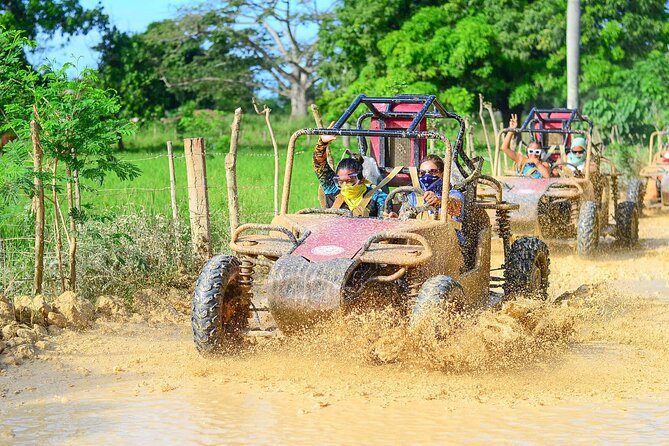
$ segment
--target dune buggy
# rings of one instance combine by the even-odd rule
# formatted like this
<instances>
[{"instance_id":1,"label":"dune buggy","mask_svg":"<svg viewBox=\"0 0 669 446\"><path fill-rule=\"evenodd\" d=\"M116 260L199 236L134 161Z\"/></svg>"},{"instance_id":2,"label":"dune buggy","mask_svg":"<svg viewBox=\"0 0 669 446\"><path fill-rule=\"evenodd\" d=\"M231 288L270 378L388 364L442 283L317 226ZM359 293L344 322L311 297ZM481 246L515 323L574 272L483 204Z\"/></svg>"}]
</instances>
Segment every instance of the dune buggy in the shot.
<instances>
[{"instance_id":1,"label":"dune buggy","mask_svg":"<svg viewBox=\"0 0 669 446\"><path fill-rule=\"evenodd\" d=\"M584 256L593 254L597 249L600 236L610 235L616 237L621 244L628 247L637 243L639 210L634 201L618 202L618 174L612 162L603 156L603 144L592 144L592 122L576 110L568 109L537 109L533 108L520 128L507 128L499 131L492 176L502 183L506 199L520 205L520 211L513 214L512 227L515 234L541 234L542 238L555 240L576 239L577 253ZM500 154L501 141L508 132L515 132L518 151L524 143L521 136L527 135L531 141L538 141L543 149L542 160L548 162L552 174L551 178L531 178L519 175L517 167L510 169L502 161ZM587 141L585 166L582 171L566 161L572 137L582 135ZM610 223L609 201L613 202L615 224ZM494 190L482 190L479 195L484 198L496 194Z\"/></svg>"},{"instance_id":2,"label":"dune buggy","mask_svg":"<svg viewBox=\"0 0 669 446\"><path fill-rule=\"evenodd\" d=\"M648 164L641 169L640 175L644 180L637 180L633 188L631 188L627 198L637 202L640 208L644 206L644 200L649 207L669 206L669 163L663 159L663 155L666 145L661 143L663 138L669 138L669 130L653 132L650 137L649 148ZM657 143L656 148L653 142Z\"/></svg>"},{"instance_id":3,"label":"dune buggy","mask_svg":"<svg viewBox=\"0 0 669 446\"><path fill-rule=\"evenodd\" d=\"M518 207L503 200L501 183L481 173L482 158L469 159L463 151L464 120L456 114L445 110L434 96L404 95L393 97L367 97L361 94L331 128L309 128L296 131L289 140L280 212L270 224L242 224L232 232L230 244L233 255L216 255L205 265L197 281L192 302L192 327L195 345L202 353L215 352L237 340L246 332L256 312L268 310L282 332L298 330L334 313L357 306L392 304L404 311L410 323L415 323L431 305L444 306L448 309L472 309L496 304L512 294L519 293L547 298L549 254L546 244L534 237L524 237L511 243L509 212ZM426 154L426 140L433 139L443 144L445 166L443 190L457 189L464 195L464 222L461 228L448 214L429 207L405 210L402 218L380 218L354 217L348 209L310 208L289 212L296 140L303 135L341 135L360 138L360 156L365 156L366 167L378 173L386 185L394 185L386 201L386 210L395 206L394 197L423 191L409 183L421 156ZM490 250L492 227L486 209L494 210L499 236L504 240L504 277L491 277ZM454 120L458 129L454 147L442 133L426 130L427 119ZM259 261L271 264L264 287L254 286L255 269ZM476 188L483 184L496 191L484 200L477 200ZM259 291L265 292L268 308L256 308L253 295ZM365 110L354 129L344 128L344 124L364 106ZM463 178L455 184L450 181L452 164ZM447 209L448 193L443 193L441 209ZM455 231L463 231L465 242L461 244ZM419 213L427 215L425 219L408 218ZM370 117L369 129L361 126ZM367 153L371 143L371 157Z\"/></svg>"}]
</instances>

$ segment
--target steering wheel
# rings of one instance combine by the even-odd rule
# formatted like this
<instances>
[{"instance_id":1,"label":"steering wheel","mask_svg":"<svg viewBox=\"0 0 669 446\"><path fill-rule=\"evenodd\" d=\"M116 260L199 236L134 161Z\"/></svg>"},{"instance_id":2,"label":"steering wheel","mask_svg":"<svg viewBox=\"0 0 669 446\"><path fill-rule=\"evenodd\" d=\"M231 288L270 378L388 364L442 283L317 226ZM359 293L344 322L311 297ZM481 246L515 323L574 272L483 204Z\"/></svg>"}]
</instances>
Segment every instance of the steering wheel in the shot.
<instances>
[{"instance_id":1,"label":"steering wheel","mask_svg":"<svg viewBox=\"0 0 669 446\"><path fill-rule=\"evenodd\" d=\"M426 204L419 206L415 206L409 203L407 194L414 193L418 196L423 196L424 192L422 189L410 186L402 186L391 191L388 195L384 203L384 212L388 213L392 211L392 202L395 196L402 193L400 200L402 204L399 217L402 220L406 220L417 217L420 213L431 211L435 219L438 217L438 211L436 207L431 205Z\"/></svg>"},{"instance_id":2,"label":"steering wheel","mask_svg":"<svg viewBox=\"0 0 669 446\"><path fill-rule=\"evenodd\" d=\"M584 175L579 168L575 165L571 163L559 161L551 166L551 172L555 168L559 168L562 177L562 173L566 177L580 177ZM572 167L574 171L565 169L565 167Z\"/></svg>"}]
</instances>

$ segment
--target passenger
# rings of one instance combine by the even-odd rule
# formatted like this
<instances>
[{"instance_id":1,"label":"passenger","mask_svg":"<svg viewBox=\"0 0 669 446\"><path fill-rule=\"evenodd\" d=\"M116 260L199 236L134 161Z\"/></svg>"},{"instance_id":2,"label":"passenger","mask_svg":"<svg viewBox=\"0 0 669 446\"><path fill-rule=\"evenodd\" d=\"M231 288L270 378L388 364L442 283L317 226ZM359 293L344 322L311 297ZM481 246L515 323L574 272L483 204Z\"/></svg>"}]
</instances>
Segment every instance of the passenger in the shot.
<instances>
[{"instance_id":1,"label":"passenger","mask_svg":"<svg viewBox=\"0 0 669 446\"><path fill-rule=\"evenodd\" d=\"M514 134L513 132L508 132L502 146L502 150L506 153L508 157L512 159L518 168L518 173L523 176L534 178L549 178L550 172L548 163L541 161L542 147L537 141L530 142L527 146L527 157L511 149L510 144ZM518 123L517 115L512 114L509 124L509 128L516 128Z\"/></svg>"},{"instance_id":2,"label":"passenger","mask_svg":"<svg viewBox=\"0 0 669 446\"><path fill-rule=\"evenodd\" d=\"M335 173L327 162L326 150L330 142L337 138L333 135L321 135L315 147L313 158L313 164L315 172L326 196L327 207L347 208L352 211L357 211L360 215L366 209L370 218L382 215L383 207L387 194L381 190L375 191L364 208L360 208L366 198L367 193L372 190L369 182L364 179L362 162L354 158L346 158L340 161Z\"/></svg>"},{"instance_id":3,"label":"passenger","mask_svg":"<svg viewBox=\"0 0 669 446\"><path fill-rule=\"evenodd\" d=\"M570 163L566 166L575 174L582 174L584 171L586 160L586 139L582 137L577 137L573 139L570 151L567 156L567 162Z\"/></svg>"}]
</instances>

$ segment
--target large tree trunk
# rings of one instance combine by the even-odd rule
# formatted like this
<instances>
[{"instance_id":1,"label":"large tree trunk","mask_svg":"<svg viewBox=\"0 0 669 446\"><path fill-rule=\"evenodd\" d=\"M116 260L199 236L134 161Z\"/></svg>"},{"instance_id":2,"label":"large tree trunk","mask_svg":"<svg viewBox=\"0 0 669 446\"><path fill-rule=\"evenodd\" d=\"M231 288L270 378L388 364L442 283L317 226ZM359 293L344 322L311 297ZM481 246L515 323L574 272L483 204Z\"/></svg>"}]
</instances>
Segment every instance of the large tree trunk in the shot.
<instances>
[{"instance_id":1,"label":"large tree trunk","mask_svg":"<svg viewBox=\"0 0 669 446\"><path fill-rule=\"evenodd\" d=\"M291 86L290 94L291 106L291 118L304 118L307 114L307 94L308 86L306 85L308 81L306 76L301 76L300 82L294 82Z\"/></svg>"}]
</instances>

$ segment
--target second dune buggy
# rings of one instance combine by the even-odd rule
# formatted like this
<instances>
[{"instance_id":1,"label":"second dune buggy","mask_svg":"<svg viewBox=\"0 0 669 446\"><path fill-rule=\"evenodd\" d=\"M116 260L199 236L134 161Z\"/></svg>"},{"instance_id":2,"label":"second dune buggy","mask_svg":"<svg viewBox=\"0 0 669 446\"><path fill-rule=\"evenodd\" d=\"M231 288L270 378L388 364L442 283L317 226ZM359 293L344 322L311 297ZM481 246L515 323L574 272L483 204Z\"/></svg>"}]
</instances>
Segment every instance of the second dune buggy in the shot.
<instances>
[{"instance_id":1,"label":"second dune buggy","mask_svg":"<svg viewBox=\"0 0 669 446\"><path fill-rule=\"evenodd\" d=\"M624 246L630 247L638 242L639 208L634 201L618 201L618 174L613 164L602 154L603 146L592 142L592 122L576 110L568 109L537 109L533 108L520 128L507 128L500 131L492 174L502 185L506 199L519 204L521 209L511 219L514 232L522 234L541 234L544 239L576 239L578 255L589 256L597 250L600 236L612 235ZM509 131L517 135L518 147L522 147L524 134L531 141L539 142L543 149L543 160L548 161L553 177L536 179L518 175L515 169L506 169L500 157L500 142ZM582 171L566 162L572 136L585 136L587 142L585 167ZM481 197L494 196L496 190L481 191ZM609 204L613 203L613 213ZM614 223L610 221L612 212Z\"/></svg>"}]
</instances>

